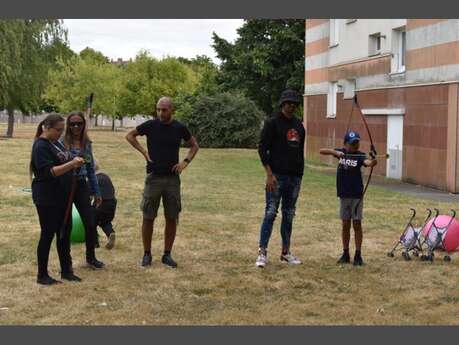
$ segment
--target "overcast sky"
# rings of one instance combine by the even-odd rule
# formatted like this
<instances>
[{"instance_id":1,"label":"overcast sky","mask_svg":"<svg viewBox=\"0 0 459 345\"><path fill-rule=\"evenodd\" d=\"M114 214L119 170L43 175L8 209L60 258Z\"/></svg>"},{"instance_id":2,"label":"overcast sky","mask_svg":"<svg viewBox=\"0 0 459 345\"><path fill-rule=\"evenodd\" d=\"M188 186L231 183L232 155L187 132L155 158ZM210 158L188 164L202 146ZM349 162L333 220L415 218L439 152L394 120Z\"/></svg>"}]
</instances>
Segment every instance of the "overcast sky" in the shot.
<instances>
[{"instance_id":1,"label":"overcast sky","mask_svg":"<svg viewBox=\"0 0 459 345\"><path fill-rule=\"evenodd\" d=\"M64 24L68 29L68 37L71 49L78 52L89 46L94 49L100 51L111 59L121 58L125 59L134 58L140 49L146 49L155 57L160 58L166 55L189 58L199 55L207 55L217 62L215 54L211 46L212 42L212 32L215 31L219 36L233 42L237 37L237 30L242 24L243 20L194 20L190 19L180 20L156 19L134 20L119 20L79 19L75 20L65 19Z\"/></svg>"}]
</instances>

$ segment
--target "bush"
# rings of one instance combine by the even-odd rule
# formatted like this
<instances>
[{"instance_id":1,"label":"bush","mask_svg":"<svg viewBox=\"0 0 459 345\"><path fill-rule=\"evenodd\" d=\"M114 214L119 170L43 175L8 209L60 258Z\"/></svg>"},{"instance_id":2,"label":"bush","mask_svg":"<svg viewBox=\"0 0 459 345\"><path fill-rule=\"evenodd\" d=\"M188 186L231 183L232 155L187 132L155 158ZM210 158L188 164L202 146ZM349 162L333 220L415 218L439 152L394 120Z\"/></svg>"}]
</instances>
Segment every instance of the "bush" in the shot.
<instances>
[{"instance_id":1,"label":"bush","mask_svg":"<svg viewBox=\"0 0 459 345\"><path fill-rule=\"evenodd\" d=\"M264 117L263 113L258 109L255 103L240 93L226 92L210 95L198 95L186 96L179 100L177 116L190 130L197 140L201 147L220 148L255 148L259 140L259 134Z\"/></svg>"}]
</instances>

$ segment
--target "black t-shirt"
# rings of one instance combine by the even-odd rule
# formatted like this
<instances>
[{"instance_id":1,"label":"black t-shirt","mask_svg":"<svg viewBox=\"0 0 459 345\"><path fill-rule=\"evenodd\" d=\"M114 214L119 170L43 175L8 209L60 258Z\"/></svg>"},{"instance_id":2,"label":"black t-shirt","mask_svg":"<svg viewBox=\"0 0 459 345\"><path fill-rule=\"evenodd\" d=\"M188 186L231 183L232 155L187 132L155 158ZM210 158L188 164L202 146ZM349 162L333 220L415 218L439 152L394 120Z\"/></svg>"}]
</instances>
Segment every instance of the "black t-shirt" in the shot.
<instances>
[{"instance_id":1,"label":"black t-shirt","mask_svg":"<svg viewBox=\"0 0 459 345\"><path fill-rule=\"evenodd\" d=\"M156 175L171 175L175 174L172 170L173 166L179 162L179 149L182 140L187 141L192 137L187 127L181 123L175 120L168 124L163 123L158 119L153 120L149 120L138 126L136 128L139 134L147 136L147 142L148 152L152 163L147 163L147 173L153 173Z\"/></svg>"},{"instance_id":2,"label":"black t-shirt","mask_svg":"<svg viewBox=\"0 0 459 345\"><path fill-rule=\"evenodd\" d=\"M362 197L363 191L363 184L361 168L364 164L366 157L365 153L358 151L338 159L339 163L337 169L337 177L336 181L337 191L337 196L341 198L354 198L358 199ZM336 151L347 153L345 148L337 148Z\"/></svg>"},{"instance_id":3,"label":"black t-shirt","mask_svg":"<svg viewBox=\"0 0 459 345\"><path fill-rule=\"evenodd\" d=\"M46 139L42 138L38 138L34 143L32 149L32 169L34 177L32 183L32 197L35 204L41 206L60 206L65 207L69 196L72 172L71 171L55 178L51 171L52 167L61 165L71 160L70 154L61 143L57 142L53 143Z\"/></svg>"},{"instance_id":4,"label":"black t-shirt","mask_svg":"<svg viewBox=\"0 0 459 345\"><path fill-rule=\"evenodd\" d=\"M111 200L115 199L115 190L111 180L109 176L104 173L99 172L96 175L102 199L105 200Z\"/></svg>"},{"instance_id":5,"label":"black t-shirt","mask_svg":"<svg viewBox=\"0 0 459 345\"><path fill-rule=\"evenodd\" d=\"M261 133L261 137L258 152L263 165L269 165L274 173L298 176L302 177L304 170L304 154L305 132L304 126L300 120L294 117L289 119L279 112L274 114L266 121Z\"/></svg>"}]
</instances>

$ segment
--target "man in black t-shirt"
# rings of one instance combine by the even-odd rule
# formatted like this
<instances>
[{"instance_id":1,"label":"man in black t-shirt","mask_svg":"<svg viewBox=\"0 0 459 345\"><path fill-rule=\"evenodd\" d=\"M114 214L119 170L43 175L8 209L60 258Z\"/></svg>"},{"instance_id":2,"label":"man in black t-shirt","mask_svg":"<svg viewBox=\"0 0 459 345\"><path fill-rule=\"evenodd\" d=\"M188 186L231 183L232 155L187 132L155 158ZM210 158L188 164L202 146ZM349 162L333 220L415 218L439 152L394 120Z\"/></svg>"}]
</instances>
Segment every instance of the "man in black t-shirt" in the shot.
<instances>
[{"instance_id":1,"label":"man in black t-shirt","mask_svg":"<svg viewBox=\"0 0 459 345\"><path fill-rule=\"evenodd\" d=\"M340 199L340 217L342 221L342 234L343 254L337 263L350 263L349 247L351 220L355 235L355 243L356 249L354 257L354 265L363 265L363 260L361 254L361 248L363 236L361 221L363 212L363 185L361 167L374 167L377 163L376 159L371 160L366 158L365 153L359 151L360 137L357 132L351 131L345 134L344 143L344 148L328 149L321 149L320 153L324 155L332 155L338 159L337 176L336 181L337 195Z\"/></svg>"},{"instance_id":2,"label":"man in black t-shirt","mask_svg":"<svg viewBox=\"0 0 459 345\"><path fill-rule=\"evenodd\" d=\"M298 94L292 90L286 90L282 92L279 104L280 109L267 119L262 130L258 152L266 173L266 198L265 215L260 229L259 250L255 265L263 269L267 263L267 249L273 226L281 200L282 202L282 220L280 229L282 240L282 246L280 260L289 264L301 264L301 261L290 253L290 241L292 230L292 225L295 214L297 200L300 190L304 167L304 153L305 131L303 124L294 114L300 102Z\"/></svg>"},{"instance_id":3,"label":"man in black t-shirt","mask_svg":"<svg viewBox=\"0 0 459 345\"><path fill-rule=\"evenodd\" d=\"M171 99L163 96L156 105L157 119L149 120L131 130L126 136L127 141L144 156L147 163L147 175L141 205L141 209L143 213L142 232L144 255L141 263L142 267L150 266L152 261L151 246L154 219L156 218L160 202L162 200L166 219L164 252L161 263L174 268L178 266L171 256L171 251L175 237L177 224L181 207L180 182L179 176L192 160L196 154L199 148L195 139L190 133L186 126L172 118L175 109ZM179 162L179 150L182 139L190 148L184 161ZM147 139L147 150L139 143L136 137L145 135Z\"/></svg>"}]
</instances>

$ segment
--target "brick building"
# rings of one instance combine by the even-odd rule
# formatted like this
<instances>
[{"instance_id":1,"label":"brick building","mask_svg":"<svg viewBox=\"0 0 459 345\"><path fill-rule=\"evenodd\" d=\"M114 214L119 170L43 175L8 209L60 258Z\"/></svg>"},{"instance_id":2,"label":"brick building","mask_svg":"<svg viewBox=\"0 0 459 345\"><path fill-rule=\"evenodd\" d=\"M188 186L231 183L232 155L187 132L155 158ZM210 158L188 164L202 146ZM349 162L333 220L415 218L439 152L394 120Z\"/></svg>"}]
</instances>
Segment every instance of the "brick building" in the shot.
<instances>
[{"instance_id":1,"label":"brick building","mask_svg":"<svg viewBox=\"0 0 459 345\"><path fill-rule=\"evenodd\" d=\"M345 89L350 85L357 95L373 136L378 153L390 153L389 160L380 160L374 173L394 178L446 190L455 193L459 192L459 151L458 147L459 109L459 19L307 19L306 24L306 43L304 113L304 121L308 135L305 155L309 158L317 158L327 163L332 163L329 157L318 157L319 147L338 147L342 145L342 140L351 111L352 101L343 97ZM358 114L354 113L351 128L359 131L362 136L362 150L368 151L368 137Z\"/></svg>"}]
</instances>

